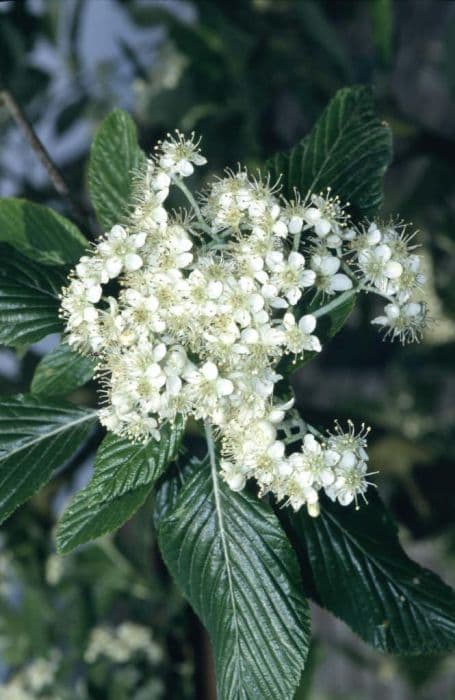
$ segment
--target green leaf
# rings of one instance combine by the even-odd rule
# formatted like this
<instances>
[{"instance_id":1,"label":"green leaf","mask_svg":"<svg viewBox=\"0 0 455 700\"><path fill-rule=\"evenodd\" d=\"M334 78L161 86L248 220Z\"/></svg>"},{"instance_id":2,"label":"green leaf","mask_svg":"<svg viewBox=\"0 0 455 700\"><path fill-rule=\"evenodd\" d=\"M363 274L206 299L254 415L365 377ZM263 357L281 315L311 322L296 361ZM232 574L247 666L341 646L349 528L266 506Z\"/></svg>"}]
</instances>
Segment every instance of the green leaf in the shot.
<instances>
[{"instance_id":1,"label":"green leaf","mask_svg":"<svg viewBox=\"0 0 455 700\"><path fill-rule=\"evenodd\" d=\"M0 404L0 522L6 518L21 504L31 496L50 479L54 470L64 464L74 453L87 436L97 420L96 410L80 408L65 402L54 402L31 396L19 396L17 397L2 397Z\"/></svg>"},{"instance_id":2,"label":"green leaf","mask_svg":"<svg viewBox=\"0 0 455 700\"><path fill-rule=\"evenodd\" d=\"M88 241L72 222L45 206L21 199L11 198L2 198L0 202L0 241L11 245L34 261L49 265L63 265L77 262L88 246Z\"/></svg>"},{"instance_id":3,"label":"green leaf","mask_svg":"<svg viewBox=\"0 0 455 700\"><path fill-rule=\"evenodd\" d=\"M95 364L93 360L71 350L69 346L64 343L60 343L51 352L44 356L37 366L34 375L31 386L31 392L36 395L41 395L49 397L65 396L77 388L84 385L92 378L95 368Z\"/></svg>"},{"instance_id":4,"label":"green leaf","mask_svg":"<svg viewBox=\"0 0 455 700\"><path fill-rule=\"evenodd\" d=\"M0 343L9 346L26 345L37 341L49 334L62 331L62 323L58 316L60 290L66 281L66 274L60 269L41 266L22 256L7 246L0 246Z\"/></svg>"},{"instance_id":5,"label":"green leaf","mask_svg":"<svg viewBox=\"0 0 455 700\"><path fill-rule=\"evenodd\" d=\"M354 506L343 507L324 498L319 518L311 518L302 510L295 514L286 514L297 553L302 552L305 566L310 562L319 603L342 619L367 642L379 650L397 654L417 654L446 652L455 649L455 593L437 576L409 559L399 543L396 526L376 493L372 491L369 495L369 503L356 511Z\"/></svg>"},{"instance_id":6,"label":"green leaf","mask_svg":"<svg viewBox=\"0 0 455 700\"><path fill-rule=\"evenodd\" d=\"M350 291L338 295L335 299L327 302L327 308L326 313L319 318L317 311L319 304L314 306L314 308L310 307L306 313L311 313L316 312L317 320L317 327L315 332L320 340L323 348L327 345L332 338L342 329L352 312L356 303L356 294L350 295ZM320 353L305 353L302 365L310 361L313 357ZM332 308L328 308L330 304L334 304Z\"/></svg>"},{"instance_id":7,"label":"green leaf","mask_svg":"<svg viewBox=\"0 0 455 700\"><path fill-rule=\"evenodd\" d=\"M363 86L355 86L339 90L328 105L310 133L288 153L275 155L265 166L276 179L282 174L283 195L291 198L295 187L303 196L310 191L316 193L331 186L333 195L339 195L342 203L351 202L350 212L356 217L372 214L383 200L383 176L391 160L392 152L391 132L387 124L380 121L376 114L374 101L370 89Z\"/></svg>"},{"instance_id":8,"label":"green leaf","mask_svg":"<svg viewBox=\"0 0 455 700\"><path fill-rule=\"evenodd\" d=\"M291 698L298 684L308 649L309 625L306 601L301 592L302 588L296 557L276 517L266 504L245 493L234 493L202 463L195 474L185 483L178 496L175 509L163 518L159 530L159 541L164 560L184 593L208 630L214 649L217 677L218 697L223 699L280 700Z\"/></svg>"},{"instance_id":9,"label":"green leaf","mask_svg":"<svg viewBox=\"0 0 455 700\"><path fill-rule=\"evenodd\" d=\"M85 488L78 492L63 515L57 529L57 545L59 553L67 553L77 546L116 529L126 522L144 502L158 478L178 453L184 429L182 421L177 421L173 427L162 428L160 441L151 440L145 444L139 445L109 433L104 439L97 453L93 477Z\"/></svg>"},{"instance_id":10,"label":"green leaf","mask_svg":"<svg viewBox=\"0 0 455 700\"><path fill-rule=\"evenodd\" d=\"M115 224L123 222L131 204L133 174L143 163L146 157L137 142L137 130L133 120L126 112L116 109L109 114L100 125L92 145L90 159L88 176L90 196L100 224L106 231Z\"/></svg>"},{"instance_id":11,"label":"green leaf","mask_svg":"<svg viewBox=\"0 0 455 700\"><path fill-rule=\"evenodd\" d=\"M184 485L201 466L201 462L198 458L189 459L185 459L185 451L180 456L157 482L154 500L153 519L156 530L158 530L161 522L165 516L175 509L179 494Z\"/></svg>"}]
</instances>

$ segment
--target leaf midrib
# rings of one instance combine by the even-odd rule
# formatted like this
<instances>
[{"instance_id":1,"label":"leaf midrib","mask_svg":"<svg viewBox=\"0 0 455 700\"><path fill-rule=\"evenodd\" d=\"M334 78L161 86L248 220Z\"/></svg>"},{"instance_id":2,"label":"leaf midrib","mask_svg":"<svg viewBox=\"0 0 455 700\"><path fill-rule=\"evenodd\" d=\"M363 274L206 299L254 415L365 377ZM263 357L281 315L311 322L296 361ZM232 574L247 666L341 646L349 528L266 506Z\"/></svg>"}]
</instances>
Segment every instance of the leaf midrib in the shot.
<instances>
[{"instance_id":1,"label":"leaf midrib","mask_svg":"<svg viewBox=\"0 0 455 700\"><path fill-rule=\"evenodd\" d=\"M28 278L24 284L22 285L13 280L13 281L8 283L16 286L16 287L28 289L50 297L50 298L54 300L59 301L58 293L50 291L37 285L31 281L30 275L28 275ZM20 271L23 272L23 270Z\"/></svg>"},{"instance_id":2,"label":"leaf midrib","mask_svg":"<svg viewBox=\"0 0 455 700\"><path fill-rule=\"evenodd\" d=\"M12 450L0 458L0 465L11 457L20 452L27 450L45 440L61 432L63 432L79 424L89 420L98 414L96 410L87 414L76 420L61 424L56 429L38 436L25 444L23 444Z\"/></svg>"},{"instance_id":3,"label":"leaf midrib","mask_svg":"<svg viewBox=\"0 0 455 700\"><path fill-rule=\"evenodd\" d=\"M313 189L315 184L323 171L333 152L337 147L342 135L345 130L356 116L359 108L359 101L357 103L351 114L343 125L343 129L339 129L338 134L335 140L332 144L330 148L327 152L324 160L316 174L313 177L312 184L307 188L310 193ZM305 160L308 151L308 147L303 154L303 160ZM345 103L343 103L343 112L345 107Z\"/></svg>"},{"instance_id":4,"label":"leaf midrib","mask_svg":"<svg viewBox=\"0 0 455 700\"><path fill-rule=\"evenodd\" d=\"M229 595L231 602L233 615L234 633L234 645L236 649L235 661L236 667L236 684L239 688L240 671L241 673L240 664L241 652L239 638L240 634L239 627L237 610L229 552L229 548L225 528L219 488L217 467L213 440L210 428L206 424L206 432L211 471L211 475L215 505L215 510L219 525L219 530L225 562L228 582Z\"/></svg>"}]
</instances>

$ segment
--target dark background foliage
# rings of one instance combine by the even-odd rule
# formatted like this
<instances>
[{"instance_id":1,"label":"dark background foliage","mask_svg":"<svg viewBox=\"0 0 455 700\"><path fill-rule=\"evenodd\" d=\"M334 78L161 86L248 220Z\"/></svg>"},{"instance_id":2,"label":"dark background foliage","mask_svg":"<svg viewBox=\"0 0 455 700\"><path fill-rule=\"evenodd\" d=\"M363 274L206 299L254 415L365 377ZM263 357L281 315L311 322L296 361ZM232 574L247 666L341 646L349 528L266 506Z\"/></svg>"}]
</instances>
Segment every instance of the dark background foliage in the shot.
<instances>
[{"instance_id":1,"label":"dark background foliage","mask_svg":"<svg viewBox=\"0 0 455 700\"><path fill-rule=\"evenodd\" d=\"M381 117L389 123L394 133L394 161L387 174L384 217L395 211L419 227L428 273L432 324L422 344L408 348L382 343L368 321L374 312L374 301L365 298L344 329L318 358L294 377L298 402L309 421L327 427L335 416L371 423L371 455L380 491L403 527L402 538L408 552L449 579L453 573L455 538L453 526L454 459L455 241L455 3L443 0L192 0L20 0L0 3L0 89L12 92L65 176L80 218L93 227L85 186L88 148L98 122L116 105L130 111L138 124L141 144L146 150L169 129L200 131L211 173L240 162L257 167L276 151L288 149L305 134L337 89L353 83L372 84ZM65 651L65 661L59 665L57 698L203 698L209 695L211 668L206 636L171 584L159 558L150 525L149 504L113 539L103 540L57 563L52 553L52 531L56 516L69 494L88 479L97 435L91 443L50 486L15 514L2 529L0 544L0 662L5 673L20 672L26 661L53 648ZM316 700L450 697L453 660L441 658L394 659L372 652L339 622L315 608L315 639L306 676L296 697ZM71 217L75 212L66 199L59 196L10 112L0 106L0 194L19 196L45 203ZM105 623L117 624L127 619L149 626L165 657L158 667L134 656L125 665L104 661L89 667L82 658L92 627ZM16 356L4 349L0 356L0 387L2 395L27 390L37 361L53 340L47 339ZM73 398L90 404L94 389L90 385Z\"/></svg>"}]
</instances>

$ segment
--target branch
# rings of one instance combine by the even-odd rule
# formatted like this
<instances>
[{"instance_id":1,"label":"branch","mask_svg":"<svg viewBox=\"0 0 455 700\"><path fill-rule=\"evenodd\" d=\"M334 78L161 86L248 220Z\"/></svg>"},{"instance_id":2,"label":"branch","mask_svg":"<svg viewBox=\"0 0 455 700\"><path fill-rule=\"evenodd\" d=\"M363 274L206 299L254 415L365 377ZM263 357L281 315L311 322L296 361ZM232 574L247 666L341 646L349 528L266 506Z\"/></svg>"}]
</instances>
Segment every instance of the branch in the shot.
<instances>
[{"instance_id":1,"label":"branch","mask_svg":"<svg viewBox=\"0 0 455 700\"><path fill-rule=\"evenodd\" d=\"M74 200L71 195L67 183L32 126L28 120L24 112L11 93L5 89L0 92L0 104L2 101L10 115L22 132L39 160L46 170L52 182L57 193L66 199L76 219L82 224L85 220L85 213Z\"/></svg>"}]
</instances>

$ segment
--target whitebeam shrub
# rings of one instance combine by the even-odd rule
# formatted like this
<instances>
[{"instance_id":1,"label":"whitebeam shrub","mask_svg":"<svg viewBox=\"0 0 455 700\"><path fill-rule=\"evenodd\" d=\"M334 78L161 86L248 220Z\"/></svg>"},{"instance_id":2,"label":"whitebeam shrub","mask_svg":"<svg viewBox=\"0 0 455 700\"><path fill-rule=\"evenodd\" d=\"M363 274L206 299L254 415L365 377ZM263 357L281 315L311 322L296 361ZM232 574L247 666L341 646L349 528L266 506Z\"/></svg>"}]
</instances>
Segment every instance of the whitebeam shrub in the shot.
<instances>
[{"instance_id":1,"label":"whitebeam shrub","mask_svg":"<svg viewBox=\"0 0 455 700\"><path fill-rule=\"evenodd\" d=\"M323 434L296 410L289 375L313 360L342 328L360 295L376 295L385 310L371 320L386 340L405 342L421 340L428 317L421 264L410 228L398 221L377 219L384 173L391 159L391 129L377 118L369 89L352 86L337 93L310 133L288 153L276 154L258 172L239 167L207 182L197 194L187 178L203 176L206 160L195 137L177 133L158 144L153 157L147 158L138 145L135 124L127 114L117 109L102 122L92 146L88 174L89 193L103 234L90 244L73 223L42 206L22 200L0 200L0 342L20 349L52 333L62 333L62 342L38 363L28 394L0 398L0 517L2 521L69 464L74 471L91 456L95 467L89 483L74 495L56 526L57 552L64 553L122 526L146 502L153 513L145 508L141 522L153 531L165 564L206 628L213 647L219 700L292 700L301 681L310 642L308 596L338 616L375 649L394 654L443 654L455 649L454 593L436 575L409 559L399 543L396 524L368 480L367 426L337 423ZM123 641L151 639L142 626L120 632L102 628L101 643L111 634L111 657L124 656ZM98 381L99 404L93 391L74 393L94 377ZM80 395L88 399L81 407L74 402ZM183 204L173 211L171 201Z\"/></svg>"},{"instance_id":2,"label":"whitebeam shrub","mask_svg":"<svg viewBox=\"0 0 455 700\"><path fill-rule=\"evenodd\" d=\"M274 397L274 385L283 378L276 368L283 355L301 356L322 350L317 327L318 319L335 306L339 293L375 292L388 301L384 315L372 320L387 329L385 335L405 341L419 338L425 326L426 307L421 294L425 279L404 226L373 221L356 228L338 199L327 193L296 192L290 202L280 195L280 184L240 167L211 182L202 194L191 194L183 180L207 162L193 133L189 139L179 132L163 141L135 177L131 214L126 222L115 224L77 265L63 294L62 307L70 347L97 357L105 405L99 417L108 430L136 441L159 440L162 423L191 415L215 426L222 447L221 474L232 490L242 490L250 476L258 482L261 495L270 492L296 510L305 504L310 515L319 515L319 492L322 488L331 499L347 506L368 489L366 431L330 434L325 438L313 431L299 436L301 449L289 452L279 436L294 401ZM182 189L188 200L188 208L174 212L165 207L171 186ZM299 308L303 295L311 300L313 313L301 315ZM117 297L106 291L114 278L120 281Z\"/></svg>"}]
</instances>

